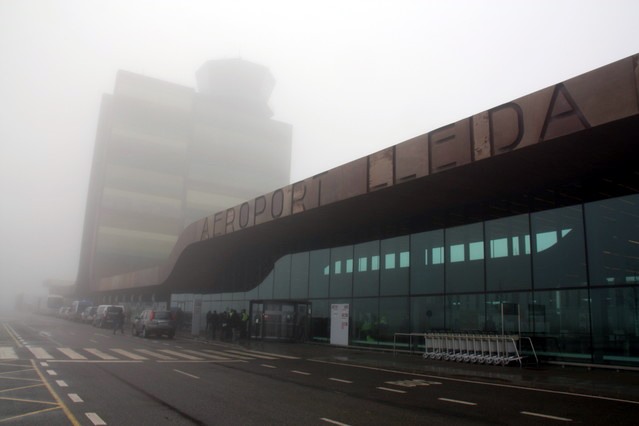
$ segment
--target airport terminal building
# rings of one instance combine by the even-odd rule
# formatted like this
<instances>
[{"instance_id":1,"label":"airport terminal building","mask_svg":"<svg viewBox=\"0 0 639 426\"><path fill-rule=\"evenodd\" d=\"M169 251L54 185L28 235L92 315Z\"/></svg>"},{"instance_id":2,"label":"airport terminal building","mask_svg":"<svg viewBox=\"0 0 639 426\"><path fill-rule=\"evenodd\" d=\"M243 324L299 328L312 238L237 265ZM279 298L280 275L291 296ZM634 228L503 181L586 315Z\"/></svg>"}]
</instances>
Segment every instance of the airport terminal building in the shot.
<instances>
[{"instance_id":1,"label":"airport terminal building","mask_svg":"<svg viewBox=\"0 0 639 426\"><path fill-rule=\"evenodd\" d=\"M250 330L254 338L299 338L329 342L331 305L348 305L348 344L384 347L392 343L395 333L438 331L496 331L513 329L512 319L503 325L500 309L503 303L518 307L521 334L531 337L541 358L564 362L639 367L639 56L635 55L303 180L256 197L193 222L180 235L167 261L157 266L101 279L93 294L100 301L138 302L163 299L201 319L208 310L245 309L264 322Z\"/></svg>"}]
</instances>

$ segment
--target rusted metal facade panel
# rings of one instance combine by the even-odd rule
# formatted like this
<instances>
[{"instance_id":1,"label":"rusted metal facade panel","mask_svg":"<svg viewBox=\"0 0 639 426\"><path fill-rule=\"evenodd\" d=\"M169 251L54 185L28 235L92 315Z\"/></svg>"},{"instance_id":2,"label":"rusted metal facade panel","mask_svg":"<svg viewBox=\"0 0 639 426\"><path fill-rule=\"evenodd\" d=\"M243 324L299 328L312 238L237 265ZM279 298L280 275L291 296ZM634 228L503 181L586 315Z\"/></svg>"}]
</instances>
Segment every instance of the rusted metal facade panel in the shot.
<instances>
[{"instance_id":1,"label":"rusted metal facade panel","mask_svg":"<svg viewBox=\"0 0 639 426\"><path fill-rule=\"evenodd\" d=\"M319 175L318 179L320 198L320 206L324 206L353 197L367 193L367 158L365 157L330 170L325 174Z\"/></svg>"},{"instance_id":2,"label":"rusted metal facade panel","mask_svg":"<svg viewBox=\"0 0 639 426\"><path fill-rule=\"evenodd\" d=\"M429 133L430 169L430 173L436 173L466 164L471 162L470 119L465 119L441 128Z\"/></svg>"},{"instance_id":3,"label":"rusted metal facade panel","mask_svg":"<svg viewBox=\"0 0 639 426\"><path fill-rule=\"evenodd\" d=\"M395 183L399 183L410 180L423 177L429 175L428 135L422 135L395 146Z\"/></svg>"},{"instance_id":4,"label":"rusted metal facade panel","mask_svg":"<svg viewBox=\"0 0 639 426\"><path fill-rule=\"evenodd\" d=\"M368 190L373 191L393 185L394 181L394 148L391 147L370 155L368 158Z\"/></svg>"}]
</instances>

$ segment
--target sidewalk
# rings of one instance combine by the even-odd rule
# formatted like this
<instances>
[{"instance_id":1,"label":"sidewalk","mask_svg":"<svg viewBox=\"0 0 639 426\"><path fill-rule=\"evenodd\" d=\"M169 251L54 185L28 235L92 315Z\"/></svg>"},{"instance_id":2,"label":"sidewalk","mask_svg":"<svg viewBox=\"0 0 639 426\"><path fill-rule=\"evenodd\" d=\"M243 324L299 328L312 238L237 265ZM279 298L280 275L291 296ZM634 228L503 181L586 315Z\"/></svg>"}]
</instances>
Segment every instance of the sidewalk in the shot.
<instances>
[{"instance_id":1,"label":"sidewalk","mask_svg":"<svg viewBox=\"0 0 639 426\"><path fill-rule=\"evenodd\" d=\"M203 337L181 335L181 337L195 339L202 342L219 343L242 346L249 349L295 356L322 361L355 365L464 380L497 383L508 385L573 393L580 393L639 402L639 372L609 369L603 369L545 364L521 367L517 364L503 366L463 363L425 359L419 354L395 353L364 348L332 346L327 344L305 343L295 343L249 340L233 343L207 340Z\"/></svg>"}]
</instances>

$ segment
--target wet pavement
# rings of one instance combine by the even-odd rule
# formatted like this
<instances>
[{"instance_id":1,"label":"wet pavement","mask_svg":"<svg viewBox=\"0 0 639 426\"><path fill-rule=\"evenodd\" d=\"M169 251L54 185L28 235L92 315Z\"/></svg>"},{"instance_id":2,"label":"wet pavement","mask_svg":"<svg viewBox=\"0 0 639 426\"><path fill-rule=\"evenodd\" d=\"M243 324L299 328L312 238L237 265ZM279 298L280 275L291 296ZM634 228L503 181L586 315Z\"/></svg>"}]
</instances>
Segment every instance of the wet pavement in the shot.
<instances>
[{"instance_id":1,"label":"wet pavement","mask_svg":"<svg viewBox=\"0 0 639 426\"><path fill-rule=\"evenodd\" d=\"M520 367L518 362L503 366L425 359L418 353L395 352L353 347L332 346L327 344L278 342L250 340L235 343L249 349L302 357L308 359L393 370L439 377L453 378L556 391L593 395L639 402L639 371L608 368L590 368L586 366L578 366L540 363L538 366L533 363ZM204 338L184 335L182 337L195 338L200 341L220 343L218 341L209 341Z\"/></svg>"}]
</instances>

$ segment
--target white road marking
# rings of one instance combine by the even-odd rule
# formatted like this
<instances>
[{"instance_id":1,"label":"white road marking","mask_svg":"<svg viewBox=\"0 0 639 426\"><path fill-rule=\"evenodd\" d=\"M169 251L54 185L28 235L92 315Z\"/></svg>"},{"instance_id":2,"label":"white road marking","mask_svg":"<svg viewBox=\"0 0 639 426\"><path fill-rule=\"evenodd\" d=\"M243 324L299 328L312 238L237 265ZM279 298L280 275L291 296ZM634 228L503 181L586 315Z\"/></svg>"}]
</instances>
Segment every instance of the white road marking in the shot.
<instances>
[{"instance_id":1,"label":"white road marking","mask_svg":"<svg viewBox=\"0 0 639 426\"><path fill-rule=\"evenodd\" d=\"M359 365L349 364L341 362L328 361L308 358L307 361L326 364L343 366L353 368L365 369L369 370L387 372L402 375L430 378L452 382L467 383L488 386L542 393L565 395L577 397L611 401L639 405L639 401L607 397L603 396L560 391L538 388L534 388L523 386L510 385L497 383L484 382L477 380L460 379L456 378L441 376L407 372L403 371L374 367Z\"/></svg>"},{"instance_id":2,"label":"white road marking","mask_svg":"<svg viewBox=\"0 0 639 426\"><path fill-rule=\"evenodd\" d=\"M32 347L28 346L29 351L38 359L53 359L53 356L48 353L47 351L40 347Z\"/></svg>"},{"instance_id":3,"label":"white road marking","mask_svg":"<svg viewBox=\"0 0 639 426\"><path fill-rule=\"evenodd\" d=\"M465 401L457 400L445 398L438 398L438 400L454 403L466 405L476 406L478 404L476 403Z\"/></svg>"},{"instance_id":4,"label":"white road marking","mask_svg":"<svg viewBox=\"0 0 639 426\"><path fill-rule=\"evenodd\" d=\"M46 362L41 362L40 364L42 365L40 366L47 367L50 365Z\"/></svg>"},{"instance_id":5,"label":"white road marking","mask_svg":"<svg viewBox=\"0 0 639 426\"><path fill-rule=\"evenodd\" d=\"M175 369L173 370L176 372L184 375L195 379L199 379L199 377L182 371Z\"/></svg>"},{"instance_id":6,"label":"white road marking","mask_svg":"<svg viewBox=\"0 0 639 426\"><path fill-rule=\"evenodd\" d=\"M261 364L262 367L271 368L271 369L275 369L278 367L271 365L265 364Z\"/></svg>"},{"instance_id":7,"label":"white road marking","mask_svg":"<svg viewBox=\"0 0 639 426\"><path fill-rule=\"evenodd\" d=\"M260 351L250 350L249 351L248 349L243 351L250 354L260 354L273 357L287 359L300 359L300 357L291 356L279 354L264 352Z\"/></svg>"},{"instance_id":8,"label":"white road marking","mask_svg":"<svg viewBox=\"0 0 639 426\"><path fill-rule=\"evenodd\" d=\"M391 392L400 393L407 393L406 391L394 389L383 387L377 387L377 389L378 389Z\"/></svg>"},{"instance_id":9,"label":"white road marking","mask_svg":"<svg viewBox=\"0 0 639 426\"><path fill-rule=\"evenodd\" d=\"M562 421L571 422L572 420L573 419L542 414L540 413L536 413L532 412L522 411L521 414L532 416L540 417L549 419Z\"/></svg>"},{"instance_id":10,"label":"white road marking","mask_svg":"<svg viewBox=\"0 0 639 426\"><path fill-rule=\"evenodd\" d=\"M320 420L321 420L328 423L334 424L340 426L350 426L350 425L330 419L326 418L320 418Z\"/></svg>"},{"instance_id":11,"label":"white road marking","mask_svg":"<svg viewBox=\"0 0 639 426\"><path fill-rule=\"evenodd\" d=\"M342 379L334 378L329 378L329 380L335 381L337 382L346 383L350 384L354 382L351 381Z\"/></svg>"},{"instance_id":12,"label":"white road marking","mask_svg":"<svg viewBox=\"0 0 639 426\"><path fill-rule=\"evenodd\" d=\"M128 351L121 349L111 349L112 351L131 359L136 360L148 360L148 358L144 357Z\"/></svg>"},{"instance_id":13,"label":"white road marking","mask_svg":"<svg viewBox=\"0 0 639 426\"><path fill-rule=\"evenodd\" d=\"M183 351L194 355L211 359L220 360L227 360L231 359L231 358L214 354L208 353L202 351L188 350L183 350Z\"/></svg>"},{"instance_id":14,"label":"white road marking","mask_svg":"<svg viewBox=\"0 0 639 426\"><path fill-rule=\"evenodd\" d=\"M117 358L111 355L105 353L95 348L84 348L84 350L104 360L117 360Z\"/></svg>"},{"instance_id":15,"label":"white road marking","mask_svg":"<svg viewBox=\"0 0 639 426\"><path fill-rule=\"evenodd\" d=\"M175 360L175 358L159 353L158 353L154 351L142 349L136 349L136 351L142 353L151 357L153 357L164 360Z\"/></svg>"},{"instance_id":16,"label":"white road marking","mask_svg":"<svg viewBox=\"0 0 639 426\"><path fill-rule=\"evenodd\" d=\"M57 373L53 370L46 370L49 375L52 376L57 376Z\"/></svg>"},{"instance_id":17,"label":"white road marking","mask_svg":"<svg viewBox=\"0 0 639 426\"><path fill-rule=\"evenodd\" d=\"M303 375L310 375L312 374L307 372L295 370L291 370L292 373Z\"/></svg>"},{"instance_id":18,"label":"white road marking","mask_svg":"<svg viewBox=\"0 0 639 426\"><path fill-rule=\"evenodd\" d=\"M68 358L76 360L84 360L88 359L84 356L69 348L57 348L57 349L68 357Z\"/></svg>"},{"instance_id":19,"label":"white road marking","mask_svg":"<svg viewBox=\"0 0 639 426\"><path fill-rule=\"evenodd\" d=\"M95 426L102 426L107 424L95 413L84 413Z\"/></svg>"},{"instance_id":20,"label":"white road marking","mask_svg":"<svg viewBox=\"0 0 639 426\"><path fill-rule=\"evenodd\" d=\"M0 359L7 360L13 360L18 359L17 355L13 347L0 347Z\"/></svg>"},{"instance_id":21,"label":"white road marking","mask_svg":"<svg viewBox=\"0 0 639 426\"><path fill-rule=\"evenodd\" d=\"M59 387L68 387L68 386L65 381L61 380L57 380L56 382Z\"/></svg>"},{"instance_id":22,"label":"white road marking","mask_svg":"<svg viewBox=\"0 0 639 426\"><path fill-rule=\"evenodd\" d=\"M166 349L162 349L158 351L175 356L179 358L182 358L190 360L202 360L202 358L193 356L191 355L181 353L176 351Z\"/></svg>"},{"instance_id":23,"label":"white road marking","mask_svg":"<svg viewBox=\"0 0 639 426\"><path fill-rule=\"evenodd\" d=\"M230 353L235 355L236 354L242 356L247 356L255 358L271 360L279 359L277 358L272 356L268 356L259 354L252 353L248 353L244 351L231 350L227 350L224 352Z\"/></svg>"},{"instance_id":24,"label":"white road marking","mask_svg":"<svg viewBox=\"0 0 639 426\"><path fill-rule=\"evenodd\" d=\"M77 394L73 393L69 394L68 393L68 397L73 401L71 402L77 403L84 402Z\"/></svg>"}]
</instances>

